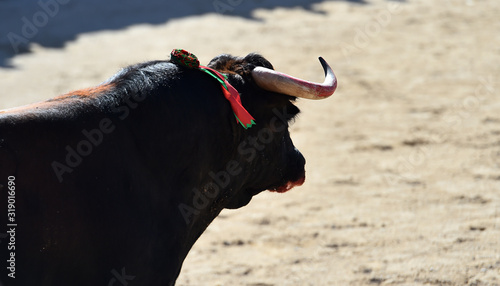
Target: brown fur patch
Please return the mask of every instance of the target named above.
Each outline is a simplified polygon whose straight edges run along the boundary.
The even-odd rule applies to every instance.
[[[74,91],[45,101],[12,108],[4,110],[0,110],[0,113],[24,113],[32,111],[38,109],[46,109],[53,108],[57,106],[73,99],[87,99],[94,98],[103,93],[113,88],[114,84],[110,83],[98,86]]]
[[[28,113],[31,111],[35,110],[48,109],[53,107],[57,105],[56,103],[47,101],[43,101],[45,102],[39,102],[26,105],[7,109],[3,110],[0,111],[0,113],[11,114],[19,114]]]
[[[107,91],[108,91],[114,87],[114,84],[110,83],[106,83],[108,84],[99,85],[99,86],[82,89],[74,91],[68,93],[54,98],[48,101],[57,101],[69,99],[74,98],[94,98],[99,95]]]

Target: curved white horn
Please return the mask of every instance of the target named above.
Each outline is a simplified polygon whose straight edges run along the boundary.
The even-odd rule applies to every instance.
[[[258,86],[266,90],[279,93],[286,94],[292,96],[309,99],[323,99],[328,97],[333,94],[337,86],[337,80],[331,68],[325,60],[321,57],[318,57],[323,67],[325,74],[325,79],[323,83],[316,83],[296,78],[292,76],[263,67],[256,67],[252,72],[252,76]]]

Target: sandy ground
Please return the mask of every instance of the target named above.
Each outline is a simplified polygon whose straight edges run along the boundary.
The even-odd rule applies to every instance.
[[[285,194],[263,193],[242,209],[223,212],[210,226],[194,247],[185,262],[177,285],[500,285],[500,102],[499,98],[500,80],[500,6],[497,0],[448,0],[439,2],[428,0],[400,2],[375,0],[371,1],[317,1],[308,7],[269,5],[261,9],[253,9],[244,16],[210,13],[174,18],[162,23],[136,23],[120,28],[82,32],[55,49],[36,42],[30,43],[32,52],[6,58],[9,67],[0,68],[0,109],[42,100],[75,89],[96,85],[124,66],[140,61],[166,58],[172,48],[184,48],[196,54],[205,65],[214,56],[223,52],[242,56],[255,50],[267,57],[278,70],[311,80],[322,81],[322,71],[316,56],[322,56],[331,63],[339,79],[339,88],[333,98],[319,102],[302,100],[297,103],[303,112],[292,128],[292,138],[307,160],[307,179],[304,185]],[[0,5],[14,5],[11,0]]]

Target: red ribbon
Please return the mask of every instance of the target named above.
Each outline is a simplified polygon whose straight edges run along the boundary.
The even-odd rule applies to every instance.
[[[238,91],[226,80],[224,76],[217,71],[211,68],[205,66],[201,66],[199,68],[207,72],[210,72],[217,76],[219,80],[225,84],[221,84],[223,93],[225,97],[230,103],[234,114],[236,118],[245,129],[249,128],[255,124],[255,120],[242,105],[241,99]]]

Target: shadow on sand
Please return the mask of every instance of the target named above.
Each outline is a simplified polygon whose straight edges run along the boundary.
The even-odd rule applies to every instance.
[[[314,12],[313,5],[326,0],[289,0],[285,1],[275,0],[193,0],[174,1],[154,0],[135,1],[131,0],[110,0],[106,1],[96,0],[0,0],[0,67],[12,67],[9,63],[11,58],[21,53],[28,53],[30,43],[36,43],[45,47],[59,48],[76,38],[78,34],[103,30],[119,30],[135,24],[162,24],[172,19],[212,13],[255,19],[251,13],[256,9],[272,9],[278,7],[300,7]],[[366,4],[365,0],[329,0],[333,1],[346,1],[358,4]]]

